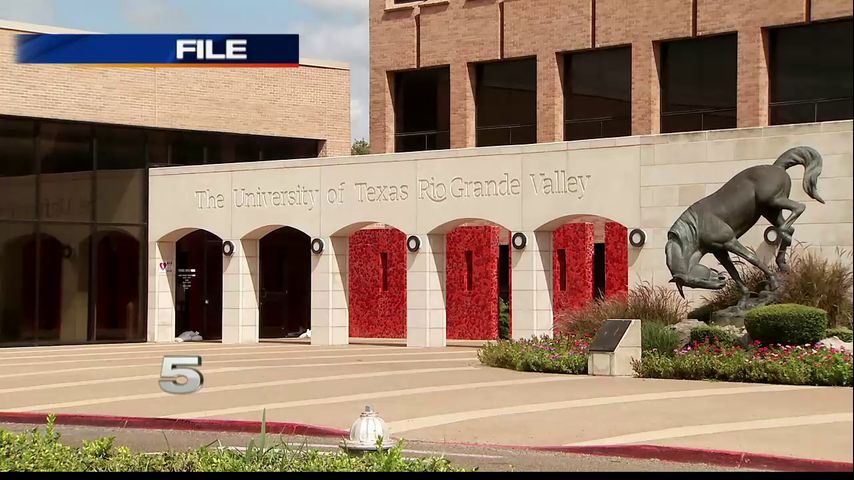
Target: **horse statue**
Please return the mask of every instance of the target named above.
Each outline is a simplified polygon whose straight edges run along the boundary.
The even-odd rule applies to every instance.
[[[717,191],[691,205],[670,228],[665,249],[666,263],[672,275],[671,283],[675,283],[680,294],[684,298],[683,287],[722,289],[726,282],[726,276],[699,263],[707,253],[712,253],[740,288],[742,296],[738,307],[745,307],[750,293],[729,255],[733,254],[760,269],[767,276],[768,287],[771,291],[778,289],[778,281],[775,274],[759,260],[755,252],[737,240],[757,223],[760,216],[768,220],[777,231],[780,242],[776,257],[776,264],[781,272],[787,272],[786,251],[792,245],[793,224],[805,210],[805,205],[790,199],[791,179],[785,170],[796,165],[804,165],[803,189],[811,199],[824,203],[818,192],[817,181],[822,169],[822,156],[814,149],[803,145],[785,151],[773,164],[750,167],[734,176]],[[783,210],[791,211],[788,217],[784,217]]]

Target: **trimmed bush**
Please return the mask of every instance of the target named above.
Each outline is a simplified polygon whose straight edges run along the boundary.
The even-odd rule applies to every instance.
[[[642,323],[641,335],[642,339],[642,347],[643,351],[656,352],[666,355],[670,355],[676,352],[681,345],[679,335],[674,331],[659,323],[649,321]]]
[[[715,343],[727,346],[731,346],[738,343],[738,337],[730,330],[716,326],[700,326],[691,330],[690,335],[690,341],[702,343],[702,342],[707,341],[710,343]]]
[[[747,312],[745,319],[745,326],[752,339],[757,340],[767,345],[773,344],[794,345],[813,344],[824,338],[828,324],[827,312],[817,308],[794,304],[777,304],[753,309]]]
[[[845,342],[852,342],[852,338],[854,335],[851,329],[842,327],[832,328],[827,330],[825,337],[829,338],[834,336]]]
[[[581,335],[594,336],[606,319],[639,319],[645,322],[651,321],[666,325],[676,324],[686,317],[688,305],[678,294],[675,289],[658,286],[654,287],[647,282],[629,291],[627,295],[612,297],[607,299],[594,301],[584,307],[568,311],[558,312],[555,317],[556,330],[563,334],[573,336]]]

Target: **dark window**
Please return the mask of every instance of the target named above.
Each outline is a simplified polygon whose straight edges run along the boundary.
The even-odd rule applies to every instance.
[[[320,153],[321,140],[152,129],[0,116],[0,345],[133,341],[145,339],[147,235],[146,230],[147,167],[159,166],[312,157]],[[218,338],[221,321],[217,296],[213,295],[205,326],[211,328],[205,338]],[[215,239],[196,249],[211,259],[222,259],[221,240]],[[222,268],[209,269],[211,292],[220,288]]]
[[[395,151],[399,152],[444,149],[450,148],[450,94],[449,69],[445,67],[396,73],[394,77],[395,81]]]
[[[195,132],[171,132],[170,138],[171,154],[169,162],[170,165],[196,165],[204,163],[205,151],[205,139],[203,135]]]
[[[297,138],[286,138],[264,137],[260,140],[261,150],[261,160],[277,160],[307,158],[317,157],[320,151],[320,142],[316,140]]]
[[[661,129],[662,133],[719,129],[736,127],[737,89],[737,36],[733,34],[711,37],[661,43]]]
[[[90,267],[91,263],[90,241],[91,227],[87,225],[46,222],[40,226],[41,233],[38,254],[38,283],[39,287],[37,324],[37,337],[40,342],[84,342],[90,339],[89,314]]]
[[[625,47],[567,54],[564,58],[565,126],[565,140],[573,140],[631,135],[631,47]]]
[[[536,90],[536,59],[517,60],[478,64],[476,68],[476,118],[477,146],[503,145],[536,143],[536,119],[537,113]]]
[[[143,307],[145,264],[145,249],[146,239],[143,227],[103,227],[96,232],[93,248],[95,271],[93,275],[93,286],[96,290],[95,307],[95,333],[94,340],[143,340],[145,336],[145,327]]]
[[[145,208],[144,204],[146,183],[145,172],[146,139],[144,130],[138,129],[108,126],[99,126],[95,128],[96,141],[95,145],[97,170],[95,174],[96,188],[96,221],[111,223],[143,223],[145,219]]]
[[[0,118],[0,219],[34,219],[36,202],[35,193],[35,174],[34,139],[35,126],[34,122],[29,120]]]
[[[92,129],[89,125],[57,122],[41,122],[39,129],[37,150],[41,167],[40,184],[38,205],[39,217],[48,220],[77,221],[92,221],[93,160],[92,143]]]
[[[774,29],[769,32],[770,50],[770,124],[783,124],[852,119],[852,46],[853,42],[852,20],[848,20]]]
[[[5,222],[0,224],[0,286],[0,342],[6,344],[31,343],[35,337],[35,320],[36,300],[35,295],[38,290],[36,286],[36,240],[34,223],[21,223]]]

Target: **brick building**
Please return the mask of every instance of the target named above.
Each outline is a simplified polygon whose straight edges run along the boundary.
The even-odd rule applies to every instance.
[[[469,147],[513,143],[530,143],[727,128],[742,128],[851,118],[851,1],[844,0],[428,0],[370,0],[371,67],[371,145],[375,152]],[[426,96],[439,102],[437,110],[425,112],[417,97]]]
[[[333,62],[303,60],[299,68],[274,69],[220,68],[93,68],[57,65],[22,65],[15,63],[15,38],[20,33],[76,33],[66,29],[0,21],[0,344],[67,343],[145,339],[149,209],[149,168],[350,155],[349,66]],[[187,250],[204,252],[204,237]]]

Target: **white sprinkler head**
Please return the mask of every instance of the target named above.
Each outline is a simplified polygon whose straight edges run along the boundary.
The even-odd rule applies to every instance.
[[[375,451],[379,449],[385,450],[394,446],[388,427],[369,404],[352,425],[350,431],[349,440],[343,441],[340,447],[348,451],[362,452]],[[377,441],[382,436],[382,442],[378,448]]]

